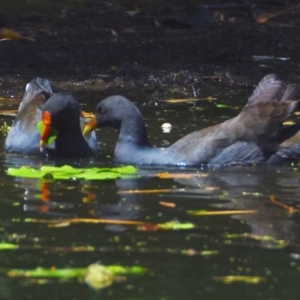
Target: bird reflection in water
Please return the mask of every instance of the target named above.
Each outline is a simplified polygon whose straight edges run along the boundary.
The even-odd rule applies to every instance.
[[[211,206],[222,210],[255,211],[257,213],[245,214],[236,214],[231,217],[243,222],[250,226],[249,232],[245,233],[245,237],[250,236],[256,236],[258,241],[261,236],[261,246],[267,248],[272,247],[273,242],[272,238],[278,241],[282,240],[289,241],[294,240],[298,225],[292,217],[291,208],[300,206],[297,198],[300,193],[299,184],[296,191],[295,187],[290,195],[287,194],[285,185],[281,185],[285,173],[290,175],[291,169],[283,167],[277,167],[267,167],[241,168],[232,168],[209,172],[207,177],[195,177],[184,179],[176,179],[176,181],[185,186],[199,188],[218,187],[219,192],[224,192],[223,196],[219,198],[224,202],[210,203]],[[300,181],[299,175],[298,182]]]
[[[54,183],[45,180],[41,180],[24,178],[16,178],[18,188],[24,189],[24,199],[26,202],[23,207],[24,211],[29,212],[33,212],[42,213],[58,217],[70,217],[74,216],[74,208],[76,204],[72,202],[68,202],[64,201],[64,197],[59,197],[59,193],[55,192]]]
[[[255,166],[257,167],[242,167],[222,168],[214,170],[170,170],[171,172],[196,174],[200,176],[177,176],[166,179],[154,178],[153,174],[158,173],[152,169],[148,170],[139,179],[125,179],[106,181],[91,181],[81,180],[53,181],[16,178],[16,186],[24,190],[23,198],[27,201],[23,208],[26,213],[41,213],[59,218],[87,218],[99,220],[107,220],[109,224],[104,225],[106,230],[117,232],[124,232],[129,227],[117,222],[125,220],[140,220],[155,223],[169,222],[174,220],[196,222],[197,226],[209,224],[208,235],[211,230],[214,237],[216,231],[223,235],[229,233],[246,234],[244,236],[271,237],[277,240],[293,241],[299,228],[296,221],[288,207],[299,208],[300,178],[297,172],[292,172],[291,168],[287,167]],[[226,216],[221,218],[214,216],[204,218],[187,215],[188,210],[224,210],[255,211],[255,213],[247,214],[236,214],[231,217]],[[167,191],[148,195],[144,193],[125,193],[123,191],[161,189]],[[256,242],[262,247],[272,247],[272,240],[262,239]],[[165,207],[160,205],[161,200],[167,203],[175,203],[174,208]],[[28,164],[33,167],[41,164],[40,160]],[[229,226],[229,231],[224,229],[224,223]],[[234,221],[235,227],[231,227],[230,219]],[[235,224],[236,220],[241,221],[244,225]],[[146,200],[151,196],[151,202]],[[243,242],[249,244],[249,240]]]
[[[23,207],[24,211],[29,213],[41,213],[58,217],[74,217],[76,214],[75,208],[77,204],[76,200],[81,200],[82,195],[78,189],[79,181],[68,181],[57,184],[57,182],[44,179],[37,179],[16,177],[14,179],[16,183],[15,186],[24,191],[22,197],[26,202]],[[35,156],[26,157],[19,155],[6,155],[5,164],[5,168],[27,166],[37,168],[43,165],[52,165],[61,164],[61,162],[57,160],[47,160],[43,158]]]
[[[135,189],[141,186],[143,180],[133,180],[125,179],[105,181],[71,180],[61,181],[55,181],[44,179],[37,179],[16,177],[15,180],[17,188],[24,191],[22,197],[26,202],[23,207],[26,213],[40,213],[60,218],[97,218],[113,220],[132,220],[138,218],[141,196],[137,195],[126,195],[126,197],[121,196],[116,192],[121,189]],[[61,164],[61,162],[56,160],[52,161],[47,161],[37,157],[28,158],[12,155],[6,155],[6,167],[12,167],[27,166],[39,168],[42,165],[52,165]],[[127,229],[123,226],[114,224],[105,226],[109,230],[118,231]]]
[[[100,196],[95,204],[93,212],[96,218],[111,220],[116,222],[126,220],[136,220],[140,217],[140,213],[142,208],[142,195],[134,194],[122,195],[118,194],[118,191],[127,190],[138,189],[143,187],[145,180],[143,179],[120,179],[115,181],[115,187],[117,190],[113,192],[113,195],[104,197]],[[107,230],[115,232],[124,232],[127,228],[126,226],[119,224],[109,224],[104,226]],[[98,191],[96,193],[95,186],[91,186],[90,192],[92,189],[95,193],[99,194],[99,184],[97,187]],[[88,195],[91,197],[92,194]]]

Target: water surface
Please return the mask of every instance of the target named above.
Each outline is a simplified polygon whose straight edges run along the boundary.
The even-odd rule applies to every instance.
[[[46,164],[62,165],[66,163],[75,166],[115,166],[111,155],[118,134],[108,127],[98,132],[104,148],[99,158],[82,161],[48,161],[42,158],[11,156],[2,152],[0,158],[0,203],[1,241],[21,245],[20,250],[0,252],[2,262],[0,276],[1,299],[92,299],[293,299],[299,298],[300,263],[299,238],[299,215],[295,210],[299,209],[300,175],[298,167],[291,165],[276,167],[259,166],[231,167],[208,170],[204,168],[174,168],[144,167],[139,169],[140,178],[103,181],[70,180],[66,181],[50,181],[9,177],[6,173],[7,167],[25,165],[38,166]],[[228,88],[217,89],[207,85],[205,94],[218,98],[212,103],[169,105],[149,100],[147,93],[143,96],[132,93],[132,98],[140,107],[147,123],[151,142],[157,146],[168,145],[187,133],[222,121],[235,115],[245,102],[251,91],[247,89],[235,90]],[[131,276],[100,291],[96,291],[79,280],[55,280],[39,281],[28,278],[9,278],[6,273],[9,269],[17,269],[86,267],[98,261],[106,265],[120,264],[124,266],[141,265],[150,271],[144,276]],[[53,227],[41,222],[25,222],[30,218],[36,220],[62,220],[76,218],[143,221],[148,224],[142,231],[136,226],[110,223],[106,224],[82,223]],[[195,228],[187,230],[159,230],[154,225],[172,222],[193,223]],[[257,283],[236,282],[226,283],[220,279],[227,276],[249,276],[257,278]],[[91,95],[87,101],[83,94],[79,99],[85,103],[84,109],[92,111],[103,95]],[[188,212],[188,211],[241,211],[237,214],[197,216]],[[167,121],[173,125],[172,133],[163,133],[160,126]],[[94,251],[71,251],[74,246],[95,247]],[[161,179],[156,175],[165,172],[176,174],[171,178]],[[228,108],[216,108],[216,103],[229,104]],[[18,106],[7,102],[3,109]],[[11,122],[11,117],[3,117],[3,121]],[[5,137],[0,136],[1,148]],[[141,192],[127,193],[134,190]]]

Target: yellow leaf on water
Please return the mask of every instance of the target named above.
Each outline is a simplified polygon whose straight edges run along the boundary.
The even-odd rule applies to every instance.
[[[141,221],[125,220],[104,219],[80,218],[76,218],[64,219],[52,220],[40,219],[28,218],[24,220],[26,221],[24,222],[31,223],[42,223],[49,224],[50,227],[62,227],[67,226],[70,224],[88,223],[93,224],[113,224],[130,225],[137,226],[145,224],[146,223]]]
[[[20,101],[21,99],[14,98],[8,97],[0,97],[0,100],[7,100],[11,101],[9,100],[16,101]]]
[[[4,40],[21,40],[36,41],[33,38],[27,37],[22,36],[21,34],[14,30],[9,28],[2,27],[0,30],[0,37]]]
[[[243,214],[250,214],[257,213],[257,211],[255,210],[228,210],[226,211],[187,211],[188,214],[202,216],[209,216],[226,215]]]
[[[19,111],[17,110],[2,110],[1,112],[0,110],[0,115],[3,115],[16,116],[17,112]],[[1,97],[0,99],[1,101]]]
[[[263,24],[267,22],[268,22],[268,20],[275,17],[279,15],[281,13],[276,12],[274,13],[268,13],[259,15],[256,19],[256,22],[259,24]]]
[[[161,193],[165,193],[170,192],[173,190],[171,189],[155,189],[151,190],[128,190],[118,191],[118,194],[140,194]]]
[[[267,280],[265,279],[267,278],[255,276],[221,276],[219,277],[214,277],[215,280],[224,282],[225,283],[230,284],[228,283],[241,282],[253,284],[256,284]]]
[[[272,203],[282,207],[288,211],[292,213],[299,211],[295,208],[291,206],[289,206],[277,200],[276,199],[274,195],[270,195],[270,197],[269,198]]]
[[[156,174],[157,177],[161,179],[185,179],[197,177],[207,177],[207,174],[199,173],[176,173],[162,172],[164,173],[160,173]]]
[[[172,208],[175,208],[176,206],[176,204],[171,202],[167,202],[161,201],[159,203],[160,205]]]
[[[171,99],[159,100],[163,102],[174,103],[180,103],[193,102],[206,100],[210,101],[215,100],[218,98],[214,98],[210,96],[203,98],[195,98],[179,99]]]
[[[289,245],[290,242],[287,240],[277,239],[271,236],[264,235],[264,236],[257,235],[250,233],[243,233],[241,234],[227,234],[226,237],[227,239],[248,238],[258,241],[264,242],[268,242],[273,244],[272,248],[280,249],[284,248]]]
[[[292,125],[296,124],[296,122],[289,120],[291,121],[287,121],[283,122],[283,126],[284,125],[288,126],[286,125]]]

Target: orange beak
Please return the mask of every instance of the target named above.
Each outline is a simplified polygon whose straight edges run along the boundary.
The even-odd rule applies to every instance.
[[[97,121],[95,116],[93,116],[91,120],[86,124],[83,130],[83,136],[86,136],[87,135],[97,128]]]
[[[44,126],[43,130],[41,134],[40,143],[40,150],[42,151],[45,147],[47,144],[49,138],[51,134],[52,129],[51,127],[52,119],[51,121],[51,116],[50,112],[46,111],[42,113],[42,121]]]

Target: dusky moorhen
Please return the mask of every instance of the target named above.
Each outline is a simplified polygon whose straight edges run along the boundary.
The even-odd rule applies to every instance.
[[[92,156],[97,150],[96,138],[91,139],[95,141],[94,145],[89,145],[83,136],[80,125],[81,119],[79,104],[75,98],[70,94],[61,92],[54,95],[48,99],[42,108],[42,120],[44,124],[44,127],[40,137],[40,143],[41,149],[45,148],[46,144],[53,128],[57,131],[57,136],[54,142],[55,144],[55,149],[48,149],[49,154],[62,157],[85,157]]]
[[[80,133],[71,126],[67,125],[70,130],[68,138],[65,135],[64,126],[73,116],[77,119],[71,122],[76,124],[80,122],[82,127],[84,127],[84,118],[80,117],[79,104],[72,96],[66,93],[60,93],[54,94],[50,83],[48,79],[39,78],[35,78],[27,84],[25,93],[19,107],[18,113],[9,132],[4,145],[6,152],[19,154],[42,155],[40,148],[40,142],[41,136],[37,129],[37,122],[42,121],[42,110],[44,105],[50,100],[46,107],[51,115],[53,111],[52,121],[58,131],[57,140],[53,145],[47,146],[47,153],[57,156],[77,157],[82,156],[88,156],[98,152],[98,145],[95,134],[88,136],[84,139]],[[56,115],[59,115],[61,124],[57,124]],[[44,133],[44,141],[41,143],[44,145],[48,135]],[[86,149],[86,140],[90,149]],[[62,128],[62,133],[59,132]]]
[[[198,165],[202,164],[217,165],[244,163],[266,162],[278,149],[283,126],[282,122],[290,116],[297,108],[297,102],[286,100],[294,94],[292,85],[288,89],[284,82],[277,80],[276,75],[267,75],[259,84],[251,95],[247,104],[239,115],[222,123],[192,133],[184,137],[167,148],[155,148],[151,146],[148,140],[146,127],[141,113],[133,103],[121,96],[112,96],[100,101],[96,108],[95,118],[85,127],[84,135],[97,127],[104,126],[111,126],[119,130],[119,136],[115,151],[115,160],[120,163],[135,164],[178,165]]]

